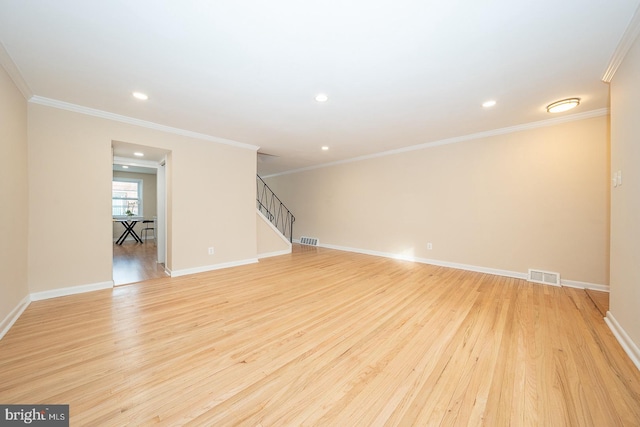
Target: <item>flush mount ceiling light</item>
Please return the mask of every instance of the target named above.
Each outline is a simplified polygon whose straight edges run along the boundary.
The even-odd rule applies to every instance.
[[[560,100],[548,105],[546,108],[547,112],[552,113],[557,113],[566,111],[574,108],[578,106],[580,102],[580,98],[567,98],[569,99]]]
[[[494,100],[490,100],[485,102],[481,105],[485,108],[489,108],[492,107],[496,105],[496,101]]]
[[[325,102],[328,100],[328,96],[326,94],[322,93],[321,93],[317,95],[316,94],[315,100],[318,102]]]
[[[141,152],[134,152],[134,156],[141,157],[142,157],[145,155]]]
[[[323,146],[320,148],[324,151],[328,151],[329,149],[329,147],[327,146]]]
[[[133,97],[140,100],[148,100],[148,95],[145,94],[141,92],[133,92]]]

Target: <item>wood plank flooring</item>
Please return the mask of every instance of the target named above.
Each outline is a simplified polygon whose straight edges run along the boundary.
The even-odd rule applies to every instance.
[[[618,344],[586,293],[578,289],[551,287],[508,278],[325,249],[295,246],[293,254],[261,260],[258,264],[175,278],[166,278],[105,290],[32,303],[0,343],[0,403],[70,403],[71,426],[171,425],[218,426],[410,426],[640,426],[640,374]]]
[[[589,297],[593,302],[603,317],[604,317],[609,309],[609,293],[607,292],[598,291],[590,290],[586,290],[586,292]]]
[[[116,286],[138,282],[157,278],[168,277],[164,270],[164,264],[157,263],[157,247],[154,240],[147,240],[142,244],[136,242],[132,240],[128,240],[121,245],[113,244],[113,279]]]

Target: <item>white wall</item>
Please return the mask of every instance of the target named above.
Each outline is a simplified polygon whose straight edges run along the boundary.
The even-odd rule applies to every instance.
[[[317,237],[322,244],[520,273],[534,268],[559,272],[563,279],[606,286],[609,279],[609,145],[607,116],[576,121],[370,159],[268,178],[267,183],[296,216],[295,237],[306,236]],[[426,249],[429,242],[434,246],[432,250]]]
[[[29,103],[28,150],[30,194],[29,201],[29,287],[31,292],[40,292],[81,285],[103,284],[112,280],[112,264],[113,226],[111,216],[112,140],[155,147],[171,151],[167,164],[167,201],[167,267],[175,272],[211,268],[217,265],[237,263],[256,259],[255,181],[256,165],[255,150],[210,142],[32,103]],[[64,187],[70,182],[77,184],[75,190],[82,200],[82,212],[71,205]],[[215,255],[208,255],[206,249],[215,246]]]
[[[640,353],[637,349],[640,347],[640,107],[638,103],[640,99],[640,39],[636,39],[631,49],[618,69],[611,83],[611,172],[622,172],[622,184],[611,191],[611,276],[610,313],[635,345],[639,363]]]
[[[291,252],[291,244],[276,227],[272,225],[266,217],[258,211],[256,211],[257,235],[257,244],[258,258],[267,257],[276,255],[280,255]]]
[[[27,159],[27,103],[6,72],[4,68],[0,67],[0,197],[2,209],[0,213],[0,337],[12,319],[12,313],[28,294],[27,246],[28,190]]]

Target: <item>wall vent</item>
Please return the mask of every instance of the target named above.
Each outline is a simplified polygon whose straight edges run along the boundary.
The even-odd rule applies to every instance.
[[[532,269],[528,269],[528,276],[527,281],[550,285],[557,286],[561,286],[560,275],[559,273]]]
[[[317,238],[307,237],[301,237],[300,239],[300,243],[304,245],[317,246],[318,246],[318,240]]]

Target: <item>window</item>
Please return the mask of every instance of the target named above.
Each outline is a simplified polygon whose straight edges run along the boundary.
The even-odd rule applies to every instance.
[[[127,216],[129,211],[135,216],[143,216],[143,193],[142,195],[143,181],[140,179],[118,178],[114,178],[112,182],[112,217]]]

